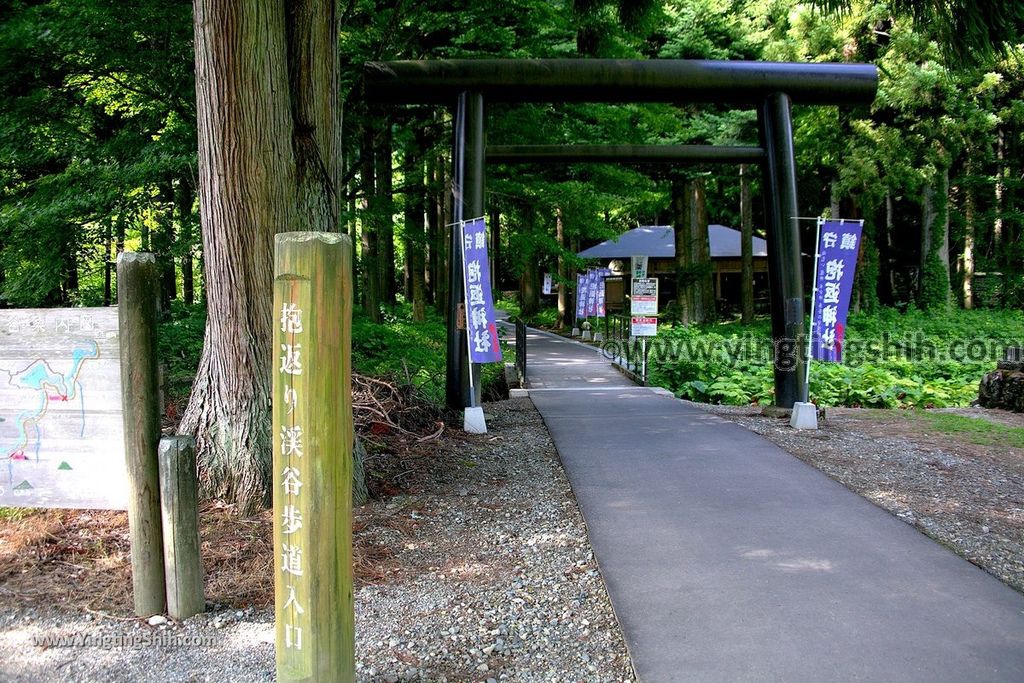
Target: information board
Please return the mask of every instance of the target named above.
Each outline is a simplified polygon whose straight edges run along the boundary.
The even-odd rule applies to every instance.
[[[84,308],[80,309],[26,309],[0,312],[0,457],[4,462],[0,474],[0,506],[127,509],[128,492],[123,433],[117,308]]]
[[[656,315],[658,311],[658,282],[657,278],[633,278],[631,289],[631,314],[636,315]]]

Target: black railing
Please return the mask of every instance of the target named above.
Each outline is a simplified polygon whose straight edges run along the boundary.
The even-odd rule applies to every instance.
[[[515,318],[515,362],[520,381],[520,386],[526,386],[527,370],[527,346],[526,348],[527,326],[525,321],[520,318]]]

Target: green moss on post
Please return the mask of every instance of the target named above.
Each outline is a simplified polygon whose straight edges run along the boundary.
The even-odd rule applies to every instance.
[[[351,407],[351,245],[347,236],[327,233],[295,232],[276,235],[275,258],[273,370],[273,471],[276,643],[277,680],[281,682],[304,681],[354,681],[354,613],[352,592],[351,501],[353,427]]]

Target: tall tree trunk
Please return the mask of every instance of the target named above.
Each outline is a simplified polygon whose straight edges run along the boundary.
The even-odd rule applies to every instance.
[[[681,324],[691,323],[693,306],[691,242],[689,224],[688,206],[686,198],[687,184],[682,178],[674,177],[671,182],[670,203],[675,246],[676,294],[676,317]]]
[[[79,274],[77,244],[77,231],[75,226],[68,224],[66,228],[66,239],[62,246],[63,274],[63,280],[60,292],[61,299],[59,303],[63,305],[68,305],[74,302],[79,288]]]
[[[526,242],[529,246],[528,253],[522,254],[522,269],[520,279],[520,306],[523,316],[529,316],[534,314],[540,309],[539,288],[539,267],[536,249],[536,241],[534,233],[536,228],[536,217],[533,207],[527,207],[524,212],[527,223],[527,231]]]
[[[490,247],[489,251],[491,282],[492,290],[496,295],[500,293],[501,242],[501,217],[500,208],[497,202],[492,199],[490,205]]]
[[[380,305],[381,289],[381,282],[379,266],[379,225],[382,219],[380,215],[381,209],[376,187],[375,166],[374,135],[372,119],[368,116],[364,119],[363,128],[361,158],[361,172],[365,209],[362,213],[361,237],[362,285],[364,311],[373,322],[377,323],[381,321]]]
[[[173,254],[173,247],[175,238],[174,223],[176,210],[174,182],[168,181],[161,186],[161,198],[168,207],[156,233],[153,237],[152,242],[153,250],[156,256],[160,276],[160,296],[162,310],[168,310],[171,300],[176,298],[177,290],[175,262]]]
[[[104,266],[104,278],[103,303],[104,307],[112,305],[113,301],[112,290],[113,254],[113,232],[110,218],[105,222],[104,229],[104,251],[105,255]]]
[[[750,178],[751,174],[749,165],[743,164],[740,168],[741,255],[741,324],[748,325],[753,322],[754,314],[754,296],[753,287],[754,275],[753,252],[753,218],[751,198]]]
[[[943,201],[941,213],[942,219],[937,252],[939,263],[943,270],[945,277],[945,297],[948,301],[950,294],[949,282],[951,277],[950,254],[950,181],[949,176],[950,172],[948,167],[943,167],[940,176],[940,186],[939,191]]]
[[[245,512],[270,502],[271,450],[270,415],[273,254],[273,238],[276,230],[337,230],[337,42],[336,9],[333,0],[298,0],[290,4],[237,3],[230,0],[195,0],[194,12],[201,223],[203,236],[205,281],[209,310],[203,354],[181,430],[196,436],[202,479],[209,491],[237,503]]]
[[[705,194],[705,182],[703,176],[687,181],[687,211],[690,237],[692,246],[690,250],[692,267],[695,273],[693,307],[693,317],[695,322],[704,323],[712,321],[716,318],[713,271],[711,260]]]
[[[182,289],[182,297],[185,304],[191,306],[195,300],[193,249],[194,232],[193,227],[193,215],[194,191],[190,180],[186,177],[182,177],[178,182],[177,191],[177,204],[182,248],[181,253]]]
[[[974,287],[976,227],[975,223],[977,216],[975,193],[970,177],[973,173],[973,165],[969,162],[965,171],[968,177],[968,181],[964,186],[964,240],[962,260],[963,266],[963,279],[962,284],[964,309],[973,309],[975,304]]]
[[[557,309],[558,309],[556,325],[557,329],[563,329],[568,319],[569,312],[567,294],[568,287],[566,285],[567,277],[565,252],[567,251],[563,212],[561,207],[556,207],[556,237],[558,248],[557,266],[558,282]]]
[[[426,225],[426,233],[424,277],[426,299],[432,303],[436,303],[437,294],[436,289],[437,255],[437,236],[438,232],[434,180],[435,179],[436,155],[434,151],[425,149],[425,174],[424,195],[424,206]]]
[[[880,259],[881,280],[886,288],[886,301],[891,302],[895,300],[896,291],[895,270],[892,265],[893,238],[895,226],[895,203],[891,189],[887,188],[885,202],[885,213],[884,234],[879,241],[881,254]]]
[[[355,194],[350,187],[349,196],[347,202],[347,212],[348,216],[347,229],[347,233],[350,239],[352,245],[351,274],[353,289],[353,301],[356,302],[360,301],[361,293],[359,289],[360,280],[359,275],[359,257],[357,251],[357,247],[360,243],[359,230],[358,232],[357,203]]]
[[[119,255],[124,252],[125,248],[126,230],[126,217],[123,213],[119,213],[115,225],[115,247],[116,255]]]
[[[841,218],[840,214],[841,192],[840,194],[839,180],[837,177],[833,177],[830,182],[830,217],[834,219]]]
[[[405,234],[406,264],[408,264],[410,297],[413,305],[413,321],[425,321],[425,307],[426,303],[424,263],[425,237],[424,233],[425,195],[423,162],[420,156],[420,146],[418,142],[413,142],[407,147],[404,166],[405,180],[408,191],[406,195]]]
[[[379,237],[379,267],[381,300],[392,305],[396,302],[396,258],[394,224],[393,175],[393,140],[390,120],[385,119],[382,129],[380,142],[377,148],[377,189],[383,213],[381,217]]]
[[[992,250],[991,256],[1002,265],[1002,250],[1004,227],[1004,202],[1005,184],[1004,175],[1006,166],[1005,161],[1005,145],[1004,132],[1001,127],[997,132],[997,140],[996,155],[997,159],[994,192],[994,209],[995,217],[993,225]]]
[[[449,193],[447,189],[446,160],[444,154],[438,153],[436,157],[434,184],[434,191],[433,212],[436,229],[436,241],[434,245],[436,254],[434,275],[435,289],[435,308],[437,312],[443,313],[447,310],[448,300],[447,274],[449,258],[449,234],[447,200]]]

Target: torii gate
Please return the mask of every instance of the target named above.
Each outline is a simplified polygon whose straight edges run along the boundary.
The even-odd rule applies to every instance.
[[[775,403],[784,409],[805,398],[804,301],[791,112],[791,104],[832,105],[871,104],[877,91],[878,75],[874,65],[735,61],[562,59],[518,60],[456,60],[369,62],[364,67],[366,97],[371,102],[397,104],[441,104],[453,106],[453,220],[484,216],[485,138],[484,101],[515,102],[700,102],[756,107],[761,146],[754,148],[699,146],[661,150],[644,146],[585,146],[573,149],[545,147],[495,149],[491,159],[565,160],[616,161],[644,155],[687,161],[760,163],[763,169],[774,362]],[[479,404],[480,383],[474,380],[475,396],[470,391],[470,372],[464,336],[455,329],[455,314],[462,300],[461,251],[453,230],[448,276],[449,290],[446,390],[447,403],[455,409]]]

